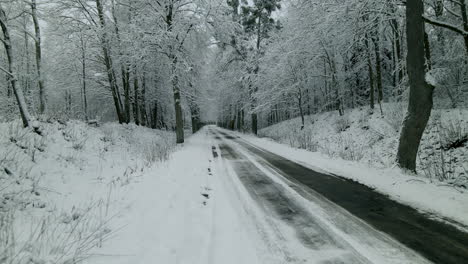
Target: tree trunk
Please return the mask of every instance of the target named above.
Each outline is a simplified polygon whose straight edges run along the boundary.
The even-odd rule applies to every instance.
[[[183,117],[181,103],[181,98],[177,68],[177,58],[174,56],[172,59],[172,84],[173,88],[174,106],[175,110],[176,132],[176,142],[177,144],[184,143],[184,130]]]
[[[120,58],[122,83],[124,91],[124,104],[125,122],[130,124],[131,118],[131,112],[130,85],[131,87],[130,80],[130,71],[129,67],[124,59],[124,55],[122,51],[121,42],[120,32],[119,28],[118,21],[115,11],[115,2],[116,1],[112,0],[111,12],[114,23],[114,28],[116,36],[119,54]]]
[[[422,16],[424,12],[424,5],[423,0],[408,0],[406,4],[406,23],[408,52],[407,57],[407,65],[410,88],[408,110],[402,128],[397,155],[397,163],[401,168],[416,172],[416,160],[421,138],[427,125],[431,113],[433,102],[433,93],[434,87],[427,83],[425,77],[425,70],[424,31],[424,22]]]
[[[140,106],[141,122],[143,126],[146,126],[148,124],[148,120],[146,106],[146,77],[145,70],[143,70],[142,82],[141,101]]]
[[[25,99],[26,103],[26,105],[30,106],[32,105],[30,100],[31,98],[31,80],[30,76],[31,68],[30,54],[29,47],[29,37],[27,29],[27,23],[29,20],[29,16],[24,15],[23,20],[24,18],[23,24],[24,38],[25,52],[24,56],[26,61],[26,74],[23,79],[21,83],[21,87],[23,88],[24,93],[26,93]],[[9,82],[6,83],[8,83],[7,88],[7,95],[9,98],[12,94],[12,91],[11,86]]]
[[[240,131],[241,131],[241,113],[240,106],[237,111],[237,130]]]
[[[258,117],[256,113],[252,113],[251,116],[252,127],[252,131],[256,136],[258,133]]]
[[[378,97],[377,97],[381,113],[383,116],[382,104],[383,96],[382,75],[381,59],[380,48],[380,38],[378,37],[378,33],[376,33],[376,36],[373,40],[375,48],[374,51],[375,51],[376,67],[376,76]]]
[[[366,34],[365,44],[368,51],[367,54],[368,54],[367,58],[368,70],[369,75],[370,93],[370,108],[373,110],[375,107],[374,102],[375,104],[375,99],[374,90],[375,92],[374,85],[374,75],[372,65],[371,52],[369,43],[368,38],[368,37]]]
[[[133,75],[134,96],[133,104],[134,116],[135,123],[136,125],[140,125],[140,115],[139,98],[140,100],[139,88],[138,75],[136,70],[135,68]]]
[[[158,102],[156,101],[151,112],[151,119],[152,121],[151,128],[156,129],[156,128],[160,128],[158,122],[159,122],[158,109]]]
[[[17,80],[14,71],[14,60],[12,47],[10,35],[8,27],[6,23],[7,19],[5,12],[0,4],[0,26],[3,32],[3,42],[7,57],[8,67],[8,71],[6,72],[8,80],[10,83],[14,93],[18,105],[24,128],[30,126],[30,122],[31,118],[26,105],[24,98],[23,92],[21,88],[17,87]]]
[[[468,17],[466,0],[462,0],[458,2],[460,3],[460,8],[463,24],[463,28],[465,32],[468,32]],[[467,56],[468,58],[468,36],[466,33],[464,36],[465,48]]]
[[[199,109],[197,105],[192,105],[191,110],[191,119],[192,129],[192,133],[196,133],[200,128],[200,113]]]
[[[102,33],[100,38],[101,42],[101,47],[103,51],[103,55],[110,87],[111,90],[118,119],[120,124],[126,122],[126,116],[124,115],[119,88],[117,84],[115,73],[113,68],[113,64],[112,60],[110,56],[110,50],[106,30],[106,24],[104,16],[104,12],[101,0],[95,0],[97,8],[100,25]]]
[[[82,84],[83,104],[83,109],[85,117],[86,122],[89,118],[88,113],[88,107],[87,92],[87,88],[86,69],[86,49],[82,33],[80,36],[82,61]]]
[[[39,113],[42,114],[44,113],[46,108],[45,89],[42,73],[42,60],[41,37],[41,32],[39,23],[37,15],[37,9],[36,0],[31,0],[31,13],[34,25],[35,33],[35,51],[37,76],[38,80],[39,92],[39,99],[40,103],[39,108]]]
[[[298,100],[298,105],[300,113],[301,121],[301,130],[303,130],[305,125],[305,121],[303,108],[302,95],[302,91],[303,90],[299,89]]]
[[[172,83],[174,102],[175,113],[176,131],[176,144],[184,143],[184,126],[182,109],[181,104],[181,97],[179,83],[177,68],[178,59],[175,53],[176,52],[175,47],[171,47],[169,58],[172,65],[171,64]],[[168,27],[168,31],[172,33],[173,25],[173,17],[174,7],[172,3],[166,7],[167,11],[166,22]]]

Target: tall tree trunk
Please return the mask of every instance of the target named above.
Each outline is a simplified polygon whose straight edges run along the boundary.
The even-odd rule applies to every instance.
[[[261,39],[262,25],[262,19],[261,14],[258,19],[257,26],[257,32],[256,49],[257,55],[256,53],[257,58],[255,63],[256,63],[254,71],[255,76],[257,76],[259,71],[259,61],[258,61],[260,54]],[[251,115],[252,128],[252,132],[256,135],[258,134],[258,118],[257,114],[255,110],[256,105],[256,101],[254,97],[256,92],[257,92],[257,87],[254,87],[252,92],[251,93],[252,99],[251,97],[252,103],[252,111],[253,111]]]
[[[27,100],[32,98],[31,97],[31,80],[30,76],[31,68],[30,54],[29,47],[29,38],[27,26],[27,22],[29,21],[29,16],[26,15],[22,17],[24,18],[23,24],[24,38],[25,52],[24,56],[26,61],[26,74],[23,79],[23,81],[21,85],[23,88],[24,93],[26,93],[25,100],[27,105],[31,107],[31,101]],[[9,82],[8,81],[7,90],[7,95],[9,98],[12,94],[11,86]]]
[[[112,6],[111,7],[111,11],[112,17],[114,21],[114,28],[116,36],[121,67],[121,74],[122,82],[124,93],[124,107],[126,123],[130,123],[131,119],[131,101],[130,97],[131,97],[130,93],[131,88],[130,79],[130,70],[127,62],[124,58],[124,54],[122,51],[122,43],[120,35],[119,25],[118,20],[116,14],[115,5],[115,1],[113,0],[111,2]]]
[[[298,105],[300,113],[301,121],[301,130],[303,130],[305,125],[305,121],[303,108],[302,91],[300,88],[298,91],[298,98],[297,96],[298,101]]]
[[[82,64],[82,87],[83,105],[83,109],[85,117],[86,122],[89,118],[88,113],[88,108],[87,89],[86,69],[87,66],[86,61],[86,46],[83,37],[81,33],[80,37]]]
[[[375,107],[374,102],[375,104],[375,94],[374,81],[374,77],[372,61],[371,56],[372,58],[370,46],[369,44],[368,37],[366,34],[365,43],[368,52],[367,53],[367,60],[369,77],[370,91],[370,108],[373,110]]]
[[[159,124],[158,107],[158,103],[156,100],[155,103],[151,112],[151,118],[152,122],[151,126],[153,129],[160,128],[158,122]]]
[[[146,108],[146,73],[144,68],[143,70],[142,82],[141,101],[140,106],[141,122],[143,126],[146,126],[148,122],[148,120]]]
[[[196,133],[200,128],[200,112],[198,106],[195,104],[191,106],[191,119],[192,129],[192,133]]]
[[[184,131],[183,116],[181,104],[181,97],[179,83],[177,68],[177,58],[174,56],[171,61],[172,61],[172,80],[173,92],[176,124],[176,142],[177,144],[184,143]]]
[[[171,52],[169,57],[171,64],[172,86],[173,90],[174,104],[175,111],[176,133],[176,144],[184,143],[184,126],[182,109],[181,104],[181,98],[179,82],[177,67],[178,61],[177,57],[175,47],[171,47]],[[173,17],[174,7],[172,3],[166,6],[167,10],[166,22],[168,27],[168,31],[172,33],[173,25]]]
[[[140,100],[139,85],[138,76],[136,68],[136,66],[133,73],[133,80],[134,94],[133,107],[135,124],[138,125],[140,125],[140,115],[139,98]]]
[[[31,13],[34,25],[35,33],[35,52],[37,76],[38,80],[39,92],[39,103],[40,101],[39,109],[39,113],[42,114],[45,112],[46,106],[45,89],[43,77],[42,72],[42,60],[41,37],[41,32],[39,23],[37,15],[37,7],[36,0],[31,0]]]
[[[393,42],[395,47],[394,48],[395,55],[394,56],[394,88],[400,87],[399,86],[399,85],[403,78],[403,70],[401,65],[402,61],[402,57],[401,44],[402,43],[400,29],[401,28],[398,22],[397,16],[398,18],[397,10],[394,4],[390,4],[391,11],[395,18],[391,20],[391,24],[393,32],[393,36],[394,40]],[[402,94],[402,89],[398,88],[398,89],[395,93],[396,96],[400,97]]]
[[[237,112],[237,130],[240,131],[241,131],[241,108],[240,103],[238,103]]]
[[[7,19],[6,14],[3,8],[0,3],[0,26],[3,32],[3,42],[7,57],[8,66],[8,70],[6,72],[8,80],[10,83],[17,101],[24,128],[30,126],[30,122],[31,118],[25,102],[23,92],[21,88],[16,86],[17,82],[14,70],[14,57],[9,30],[7,24]]]
[[[376,76],[377,90],[378,96],[377,98],[382,116],[383,114],[382,105],[383,95],[382,74],[381,60],[380,47],[380,39],[377,31],[376,34],[375,38],[373,38],[374,45],[375,47],[374,52],[375,50],[376,68]]]
[[[118,119],[120,124],[126,122],[126,117],[123,111],[122,103],[119,88],[117,84],[115,73],[113,68],[113,64],[112,59],[110,53],[110,49],[108,40],[107,31],[103,8],[101,0],[95,0],[100,24],[101,35],[100,37],[102,50],[108,78],[115,106]]]
[[[416,172],[416,159],[421,139],[430,117],[433,103],[433,93],[434,87],[427,83],[425,77],[425,72],[426,68],[425,63],[424,38],[424,22],[422,16],[424,12],[424,5],[423,0],[408,0],[406,4],[406,23],[408,52],[407,57],[407,65],[410,88],[408,110],[402,128],[397,155],[397,163],[401,168]]]

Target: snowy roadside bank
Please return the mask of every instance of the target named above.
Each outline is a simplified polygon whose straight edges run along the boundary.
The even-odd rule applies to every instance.
[[[405,111],[404,105],[396,103],[383,103],[383,115],[378,111],[370,112],[368,108],[361,108],[349,109],[342,117],[335,111],[306,116],[304,129],[300,130],[301,124],[300,117],[284,121],[259,130],[259,136],[273,139],[277,142],[296,148],[322,153],[329,157],[364,163],[376,168],[389,168],[394,166],[401,126]],[[432,114],[428,125],[422,138],[417,161],[417,170],[421,176],[445,183],[461,189],[468,189],[468,109],[435,109]]]
[[[373,168],[369,166],[358,162],[348,161],[338,158],[330,158],[323,154],[294,148],[275,142],[271,139],[261,138],[230,131],[229,133],[234,133],[250,143],[263,148],[276,154],[301,164],[315,170],[333,174],[343,177],[351,179],[371,187],[382,193],[387,195],[393,199],[433,215],[438,218],[442,218],[448,221],[456,221],[463,225],[468,226],[468,196],[468,192],[464,191],[458,191],[452,187],[424,178],[408,175],[395,168],[383,169]]]
[[[126,194],[133,185],[143,179],[156,164],[169,158],[175,146],[173,133],[169,132],[154,130],[133,125],[121,125],[114,123],[104,124],[100,127],[93,127],[79,121],[69,121],[65,123],[41,123],[41,136],[23,128],[19,122],[0,123],[0,257],[8,263],[75,263],[90,258],[92,249],[102,247],[119,229],[111,228],[109,224],[125,211],[123,206],[126,199]]]

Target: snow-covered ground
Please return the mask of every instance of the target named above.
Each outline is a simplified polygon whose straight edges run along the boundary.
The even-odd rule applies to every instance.
[[[87,258],[93,248],[100,247],[119,230],[108,225],[125,210],[126,193],[135,184],[154,171],[158,162],[168,159],[175,146],[173,133],[148,129],[131,125],[105,124],[100,127],[91,127],[80,121],[70,121],[65,124],[54,123],[40,123],[42,136],[23,128],[19,122],[0,123],[0,254],[7,263],[66,263]]]

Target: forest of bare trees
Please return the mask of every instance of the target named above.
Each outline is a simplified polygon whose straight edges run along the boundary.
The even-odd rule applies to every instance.
[[[184,128],[196,131],[202,120],[215,121],[227,128],[256,133],[261,128],[299,116],[304,128],[305,116],[326,111],[336,111],[342,116],[350,109],[365,107],[384,116],[383,102],[409,102],[408,115],[405,121],[398,160],[402,166],[414,170],[414,161],[420,139],[434,102],[435,107],[449,108],[466,107],[468,59],[468,29],[467,6],[465,0],[387,1],[352,1],[260,0],[251,2],[235,0],[40,0],[20,1],[1,1],[0,20],[2,28],[2,67],[1,112],[5,119],[16,118],[18,111],[26,127],[35,119],[60,118],[112,121],[176,130],[178,144],[184,142]],[[406,8],[418,1],[416,9]],[[412,153],[410,159],[401,153]]]

